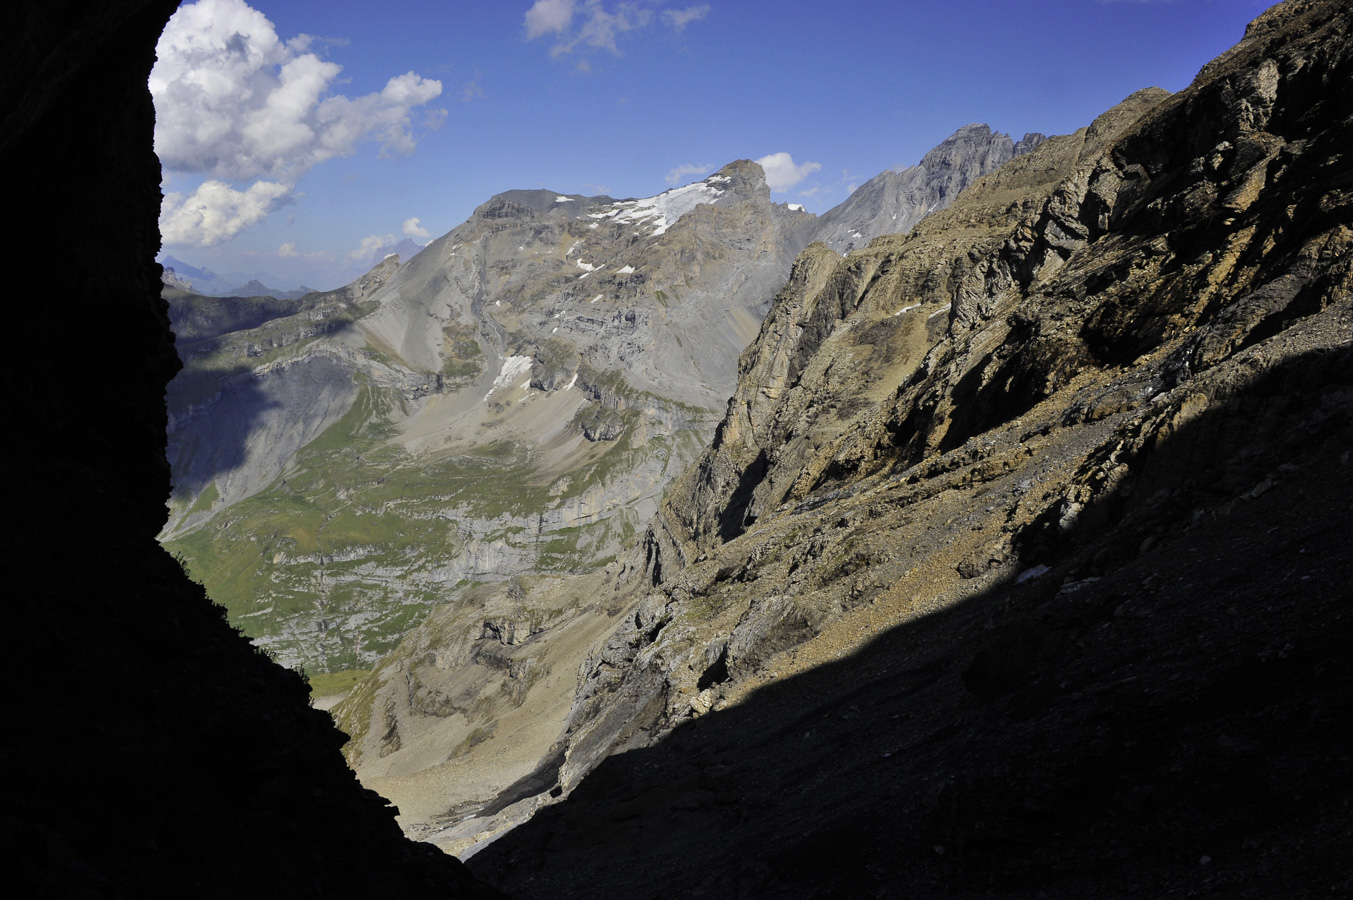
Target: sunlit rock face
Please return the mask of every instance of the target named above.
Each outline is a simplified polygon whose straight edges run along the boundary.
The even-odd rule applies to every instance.
[[[284,316],[263,298],[231,300],[239,327],[189,328],[178,346],[188,366],[170,390],[170,445],[176,488],[164,537],[248,631],[282,660],[320,671],[371,667],[432,605],[455,600],[454,591],[523,574],[578,571],[607,564],[653,514],[663,488],[706,442],[736,375],[735,364],[815,219],[772,202],[760,166],[742,160],[692,185],[639,201],[513,190],[490,199],[465,223],[406,262],[392,256],[344,290],[308,296]],[[224,301],[170,291],[176,320],[197,324]]]
[[[862,185],[844,202],[823,215],[815,228],[814,239],[841,253],[864,248],[875,237],[886,234],[905,233],[928,214],[949,206],[964,188],[983,175],[993,171],[1015,157],[1031,151],[1047,138],[1043,134],[1031,133],[1016,141],[1001,133],[993,133],[987,125],[973,124],[963,127],[925,155],[919,164],[902,169],[885,171]]]

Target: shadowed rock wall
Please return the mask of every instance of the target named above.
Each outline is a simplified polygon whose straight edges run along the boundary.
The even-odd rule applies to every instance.
[[[303,680],[256,653],[154,540],[163,522],[170,475],[164,457],[164,385],[177,369],[157,265],[160,170],[152,149],[153,108],[146,84],[158,36],[176,2],[36,3],[11,12],[0,76],[0,167],[8,177],[7,212],[22,236],[10,256],[12,270],[33,274],[7,284],[5,405],[12,467],[3,679],[9,690],[7,737],[0,758],[8,782],[0,836],[11,860],[2,880],[16,896],[458,896],[486,896],[456,860],[403,839],[384,800],[360,787],[337,753],[343,739],[324,714],[309,709]]]

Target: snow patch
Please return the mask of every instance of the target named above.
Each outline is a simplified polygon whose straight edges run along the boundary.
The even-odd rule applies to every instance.
[[[603,298],[603,294],[598,294],[589,301],[590,303],[594,303]]]
[[[1047,565],[1039,564],[1021,573],[1016,579],[1015,583],[1018,584],[1042,576],[1051,570]]]
[[[555,203],[574,202],[573,198],[561,195],[555,197]]]
[[[676,221],[699,205],[715,202],[725,191],[714,185],[730,180],[725,176],[713,176],[705,181],[667,191],[654,197],[618,202],[610,212],[588,215],[592,218],[603,218],[614,217],[617,222],[632,223],[650,228],[649,234],[654,237],[665,233]]]
[[[634,267],[630,265],[626,265],[617,271],[618,274],[630,274],[636,271]]]
[[[487,402],[492,395],[501,387],[509,386],[522,375],[529,372],[533,364],[533,359],[529,356],[514,356],[505,357],[499,374],[495,379],[493,385],[485,395],[482,402]]]
[[[575,371],[569,383],[564,386],[563,390],[568,390],[574,387],[578,379],[578,375]]]
[[[805,211],[805,207],[801,204],[789,203],[787,205],[788,209],[792,211],[801,212]]]
[[[596,266],[585,262],[580,258],[575,262],[575,266],[589,273],[605,266],[604,265]]]
[[[514,355],[504,359],[502,369],[494,382],[494,388],[507,386],[523,374],[529,371],[533,364],[533,359],[529,355],[521,356]]]
[[[918,303],[912,305],[906,306],[893,313],[892,316],[895,317],[899,316],[906,312],[919,307],[923,303]]]

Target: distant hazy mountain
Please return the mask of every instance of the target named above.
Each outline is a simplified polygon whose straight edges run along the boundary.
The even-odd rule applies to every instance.
[[[288,299],[297,299],[314,291],[305,285],[267,273],[250,273],[234,272],[222,275],[205,268],[194,267],[170,255],[164,255],[162,265],[167,269],[172,269],[180,282],[186,281],[190,287],[184,289],[208,296],[266,296]],[[183,287],[175,283],[174,287]]]
[[[375,252],[369,261],[369,267],[379,265],[384,259],[393,254],[399,255],[402,262],[406,263],[424,249],[424,245],[419,244],[410,238],[406,237],[398,242],[382,247]]]
[[[961,191],[978,178],[1000,167],[1013,158],[1031,151],[1046,139],[1043,134],[1028,133],[1018,142],[981,124],[972,124],[963,127],[925,155],[919,164],[902,170],[888,170],[871,179],[855,191],[842,203],[825,213],[819,220],[815,237],[840,253],[863,247],[878,235],[907,232],[927,214],[948,207]]]

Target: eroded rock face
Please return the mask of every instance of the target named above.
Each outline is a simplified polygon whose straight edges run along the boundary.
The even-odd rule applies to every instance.
[[[337,595],[359,578],[387,577],[389,593],[434,592],[442,606],[383,658],[362,690],[336,710],[345,729],[359,736],[346,752],[363,778],[400,802],[406,828],[455,851],[529,813],[514,804],[491,817],[483,813],[492,798],[542,758],[552,759],[574,685],[562,677],[523,692],[515,670],[576,672],[590,646],[569,635],[603,636],[628,600],[611,589],[616,572],[593,564],[624,549],[655,513],[662,492],[706,441],[737,376],[734,363],[788,273],[789,282],[766,329],[778,330],[778,348],[741,379],[771,392],[785,378],[794,379],[865,284],[841,279],[829,301],[819,290],[840,256],[817,243],[790,273],[790,260],[822,223],[787,206],[772,204],[759,166],[742,160],[698,183],[646,200],[619,201],[534,191],[509,191],[484,204],[469,221],[394,273],[376,296],[382,305],[357,323],[359,333],[405,358],[418,355],[430,321],[455,338],[424,349],[489,363],[470,391],[489,393],[496,417],[476,434],[459,419],[461,444],[518,442],[546,471],[476,472],[498,503],[523,482],[553,483],[507,514],[490,518],[456,506],[435,485],[449,476],[427,467],[426,516],[458,521],[448,541],[373,570],[358,558],[378,552],[375,540],[323,568],[325,590]],[[1016,145],[982,126],[968,126],[898,180],[886,178],[822,219],[864,237],[908,228],[931,208],[947,206],[964,183],[1009,159]],[[530,608],[556,610],[530,639],[512,645],[512,665],[481,667],[486,652],[515,628],[499,623],[496,593],[446,585],[505,578],[535,571],[574,572],[597,569],[584,583],[570,577],[521,580]],[[403,427],[412,452],[444,451],[428,428],[464,386],[448,372],[443,384],[423,397]],[[733,447],[739,426],[776,441],[765,400],[748,397],[746,415],[726,423],[717,441]],[[354,616],[326,606],[295,617],[290,639],[317,619],[341,636]],[[426,786],[449,769],[476,771],[476,779],[450,778],[461,794],[429,792]],[[540,411],[572,402],[569,427],[549,432]],[[498,715],[535,719],[531,735],[492,725]],[[479,705],[420,701],[431,683],[439,697],[482,695]],[[388,515],[395,504],[363,503],[359,488],[351,502]],[[733,513],[725,513],[714,531],[731,535]],[[853,272],[873,271],[872,257],[863,256]],[[429,667],[427,654],[459,663]],[[269,610],[273,601],[258,599],[250,610]],[[785,298],[792,294],[813,307],[804,310]],[[296,555],[288,549],[279,558],[291,568]],[[556,763],[538,793],[556,781]],[[902,209],[902,221],[882,212]],[[369,644],[369,655],[389,644]]]
[[[632,604],[609,640],[583,666],[558,782],[570,796],[474,858],[524,896],[689,894],[735,883],[746,896],[885,895],[998,886],[1076,895],[1235,885],[1262,897],[1290,883],[1275,856],[1295,853],[1315,892],[1341,888],[1328,854],[1348,828],[1349,780],[1340,766],[1347,620],[1353,429],[1353,212],[1349,192],[1353,16],[1345,4],[1301,1],[1274,8],[1179,95],[1143,90],[1074,135],[1052,139],[970,186],[949,209],[837,262],[827,247],[809,247],[740,364],[740,382],[713,444],[679,481],[613,589]]]
[[[265,302],[174,296],[188,368],[171,389],[171,456],[177,483],[165,540],[263,645],[285,662],[319,671],[371,668],[434,604],[453,602],[464,585],[532,573],[580,571],[611,558],[653,514],[664,487],[705,443],[735,377],[735,364],[815,218],[772,202],[759,165],[741,160],[692,185],[636,201],[513,190],[490,199],[465,223],[403,264],[393,256],[343,290],[309,296],[283,316]]]
[[[1055,201],[1051,196],[1113,137],[1166,94],[1144,90],[1074,135],[1050,139],[1034,154],[983,179],[963,196],[961,209],[918,227],[911,235],[883,238],[841,262],[827,250],[806,252],[797,260],[795,273],[764,324],[761,335],[742,357],[742,377],[712,446],[674,488],[655,526],[654,542],[674,548],[677,566],[699,551],[737,536],[760,516],[781,506],[798,484],[833,463],[833,445],[852,438],[865,412],[891,400],[886,394],[910,378],[944,333],[965,327],[974,315],[991,316],[990,303],[1019,284],[1021,262],[1001,258],[1005,245],[1014,243]]]

